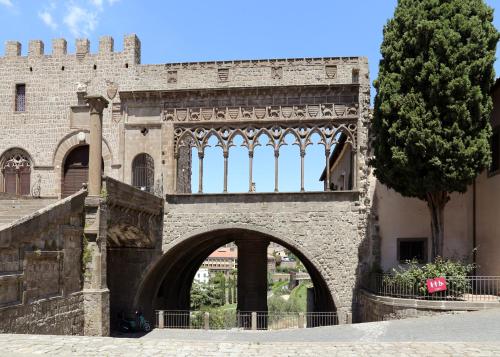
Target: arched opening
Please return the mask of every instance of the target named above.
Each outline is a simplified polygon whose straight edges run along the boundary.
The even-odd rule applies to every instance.
[[[145,153],[141,153],[136,156],[133,160],[132,165],[132,185],[138,189],[152,193],[154,188],[154,160],[149,154]]]
[[[17,148],[9,150],[1,157],[0,162],[2,183],[1,192],[3,192],[14,195],[29,195],[31,191],[31,173],[32,161],[29,155],[24,150]]]
[[[89,160],[89,145],[81,145],[71,150],[64,161],[63,175],[61,193],[63,198],[71,195],[81,189],[83,184],[88,182]],[[102,159],[102,173],[104,170],[104,162]]]
[[[311,312],[336,312],[335,304],[330,289],[319,270],[300,250],[288,243],[265,233],[236,228],[220,229],[194,236],[178,244],[167,251],[154,267],[150,270],[141,284],[134,303],[136,308],[141,309],[149,318],[153,320],[155,310],[182,311],[190,310],[190,293],[194,278],[200,267],[210,254],[218,248],[231,242],[235,242],[238,246],[238,310],[243,312],[254,311],[267,311],[267,253],[267,247],[270,242],[278,243],[294,254],[303,264],[310,276],[314,287],[312,295]],[[264,271],[259,267],[260,263],[264,265]],[[258,252],[264,249],[264,256]],[[241,279],[245,277],[246,282]]]

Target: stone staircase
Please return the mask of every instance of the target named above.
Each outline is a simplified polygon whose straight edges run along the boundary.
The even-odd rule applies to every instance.
[[[57,199],[45,198],[22,198],[24,199],[6,198],[7,199],[0,198],[0,227],[7,225],[21,218],[31,215],[37,211],[57,201]]]

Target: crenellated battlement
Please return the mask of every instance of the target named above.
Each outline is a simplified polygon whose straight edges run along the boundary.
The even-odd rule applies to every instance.
[[[75,39],[75,55],[79,60],[88,56],[104,56],[114,54],[114,39],[110,36],[102,36],[99,41],[98,53],[90,53],[90,41],[87,39]],[[44,42],[40,40],[29,40],[27,57],[32,58],[46,56],[59,57],[69,55],[74,55],[68,53],[66,39],[52,39],[52,54],[46,54]],[[141,46],[140,39],[134,34],[124,36],[123,45],[123,51],[118,53],[129,56],[135,61],[132,63],[139,64],[140,62]],[[4,57],[10,58],[17,57],[22,57],[22,44],[17,41],[6,41],[5,46]]]

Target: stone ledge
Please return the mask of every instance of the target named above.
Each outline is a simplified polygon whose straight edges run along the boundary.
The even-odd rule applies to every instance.
[[[500,308],[500,302],[481,302],[459,301],[422,300],[414,299],[395,298],[391,297],[375,295],[365,290],[361,290],[361,293],[368,299],[379,304],[389,306],[405,308],[410,308],[422,310],[433,310],[456,311],[465,311],[480,310],[492,308]]]
[[[185,204],[208,203],[220,203],[243,202],[248,203],[271,202],[316,202],[339,201],[357,202],[359,195],[359,191],[318,191],[314,192],[277,192],[255,193],[213,193],[191,194],[182,194],[166,195],[166,202],[170,204]]]

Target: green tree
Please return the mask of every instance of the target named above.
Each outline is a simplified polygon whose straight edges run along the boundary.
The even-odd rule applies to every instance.
[[[431,215],[432,241],[432,258],[443,255],[444,222],[442,217],[451,192],[465,192],[476,176],[490,164],[489,140],[491,133],[489,122],[492,104],[489,92],[494,82],[494,71],[493,66],[499,34],[492,24],[493,10],[480,0],[399,0],[394,16],[384,28],[384,38],[381,48],[382,58],[379,69],[379,77],[374,83],[376,91],[373,127],[375,136],[374,147],[375,158],[371,162],[375,169],[375,176],[385,185],[408,197],[416,197],[427,202]]]

